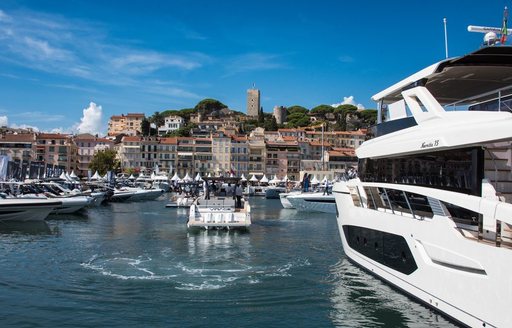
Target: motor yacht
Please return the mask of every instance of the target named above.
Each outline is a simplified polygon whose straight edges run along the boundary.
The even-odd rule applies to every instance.
[[[43,198],[19,198],[11,197],[9,198],[0,198],[0,222],[7,221],[42,221],[57,207],[62,206],[60,201]]]
[[[291,207],[284,207],[287,208],[293,208],[299,211],[307,212],[311,212],[336,213],[335,198],[333,194],[328,194],[321,192],[298,192],[300,193],[289,194],[285,197],[281,198],[281,202],[283,205],[283,199],[285,199],[285,204],[286,202],[290,203]]]
[[[191,229],[229,229],[247,229],[251,224],[251,207],[248,201],[241,196],[233,197],[233,195],[228,195],[219,188],[216,192],[206,194],[200,198],[196,198],[194,202],[190,207],[187,227]],[[237,191],[236,187],[240,188],[240,195],[242,195],[242,188],[239,184],[238,178],[222,178],[226,182],[232,183],[235,187],[233,192],[236,196]]]
[[[363,143],[356,151],[359,161],[359,177],[334,184],[333,191],[336,199],[338,224],[344,252],[350,260],[407,294],[458,322],[469,327],[512,327],[512,317],[509,307],[512,303],[512,114],[512,46],[487,46],[466,55],[438,62],[400,81],[372,97],[378,106],[378,123],[371,133],[371,139]]]

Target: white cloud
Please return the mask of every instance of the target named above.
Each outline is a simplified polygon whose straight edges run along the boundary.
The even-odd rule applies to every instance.
[[[9,17],[4,11],[0,10],[0,21],[8,21]]]
[[[93,102],[90,102],[89,107],[84,109],[83,110],[83,117],[81,118],[81,122],[77,125],[76,129],[81,133],[101,134],[102,124],[102,106],[99,106]]]
[[[24,67],[57,75],[76,77],[100,84],[137,88],[151,89],[154,75],[163,74],[167,77],[171,71],[191,71],[202,67],[212,61],[211,57],[201,52],[162,52],[151,49],[136,47],[132,40],[111,40],[102,25],[91,21],[72,20],[61,16],[40,13],[27,10],[12,11],[8,13],[0,10],[0,62],[6,62]],[[194,92],[187,90],[177,93],[176,97],[184,96],[186,98]]]
[[[25,124],[21,124],[19,125],[14,123],[9,126],[9,127],[15,129],[30,129],[36,132],[38,132],[41,130],[37,127]]]
[[[7,116],[0,116],[0,126],[8,126],[8,120]]]
[[[257,53],[249,53],[232,58],[226,66],[227,73],[224,77],[229,76],[240,73],[255,71],[269,70],[286,68],[285,64],[281,62],[281,56],[273,54]]]
[[[335,107],[337,107],[341,105],[351,105],[355,106],[359,109],[365,109],[365,107],[361,104],[356,103],[354,99],[354,96],[350,96],[346,97],[343,97],[343,101],[340,103],[333,104],[330,106]]]
[[[117,69],[134,75],[145,74],[167,67],[174,67],[186,70],[191,70],[200,67],[201,63],[196,59],[192,57],[190,58],[174,55],[164,55],[157,53],[145,52],[147,53],[133,53],[112,59],[112,65]]]

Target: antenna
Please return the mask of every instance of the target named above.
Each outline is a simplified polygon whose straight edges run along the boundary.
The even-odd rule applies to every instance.
[[[448,45],[447,28],[447,19],[445,18],[443,18],[444,28],[445,47],[445,52],[446,60],[448,57]]]
[[[503,28],[495,27],[479,26],[469,25],[467,29],[470,32],[485,33],[484,40],[484,45],[488,46],[493,45],[500,42],[504,44],[506,40],[506,36],[512,34],[512,30],[507,30],[508,8],[506,7],[504,8],[503,23]],[[498,38],[497,34],[501,34],[501,39]]]

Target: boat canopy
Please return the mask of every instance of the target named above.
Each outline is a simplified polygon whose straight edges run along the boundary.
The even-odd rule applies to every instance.
[[[444,60],[434,64],[408,77],[373,96],[374,101],[386,104],[394,103],[403,99],[401,92],[415,86],[425,86],[438,102],[443,105],[455,103],[469,105],[476,102],[472,97],[476,95],[481,95],[499,90],[510,86],[512,77],[512,46],[494,46],[480,49],[465,56]],[[502,97],[512,94],[511,90],[506,94],[501,94]]]

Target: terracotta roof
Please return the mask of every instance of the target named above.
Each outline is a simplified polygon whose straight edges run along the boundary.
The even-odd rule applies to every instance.
[[[141,141],[141,138],[138,136],[125,136],[122,138],[122,142],[134,142]]]
[[[96,137],[94,135],[87,133],[83,133],[85,134],[80,134],[75,136],[74,139],[77,140],[96,140]]]
[[[295,136],[282,136],[283,141],[297,141],[297,137]]]
[[[3,138],[0,139],[1,141],[14,142],[33,142],[34,140],[34,134],[29,134],[23,133],[25,134],[7,134],[1,137]]]
[[[291,146],[298,146],[298,143],[296,142],[270,142],[270,141],[266,143],[267,145],[272,146],[286,147]]]
[[[145,114],[143,113],[129,113],[125,116],[130,117],[145,117]]]
[[[232,140],[242,142],[244,142],[248,140],[248,137],[246,136],[233,136],[235,135],[231,136]]]
[[[52,133],[41,133],[37,135],[37,139],[67,139],[71,136],[66,134]]]
[[[344,147],[333,147],[332,149],[333,151],[346,152],[353,152],[355,151],[354,148]]]
[[[309,144],[312,146],[322,146],[322,142],[317,140],[314,140],[309,142]],[[329,142],[325,141],[323,143],[324,148],[325,147],[329,147],[332,145]]]
[[[356,131],[337,131],[336,133],[339,135],[347,135],[362,136],[366,134],[367,133],[364,133],[360,130]]]
[[[305,131],[306,135],[322,135],[322,133],[321,131]],[[323,134],[329,136],[333,136],[337,134],[337,132],[329,131],[325,131]]]
[[[346,156],[355,157],[355,152],[354,150],[350,151],[337,151],[331,150],[333,151],[328,151],[329,156]]]
[[[160,141],[161,144],[177,144],[178,142],[178,138],[174,137],[168,137],[164,138],[161,138]]]
[[[114,141],[110,139],[104,138],[97,138],[96,141],[99,142],[110,143],[114,143]]]
[[[292,128],[282,128],[278,129],[278,132],[298,132],[299,130]]]

